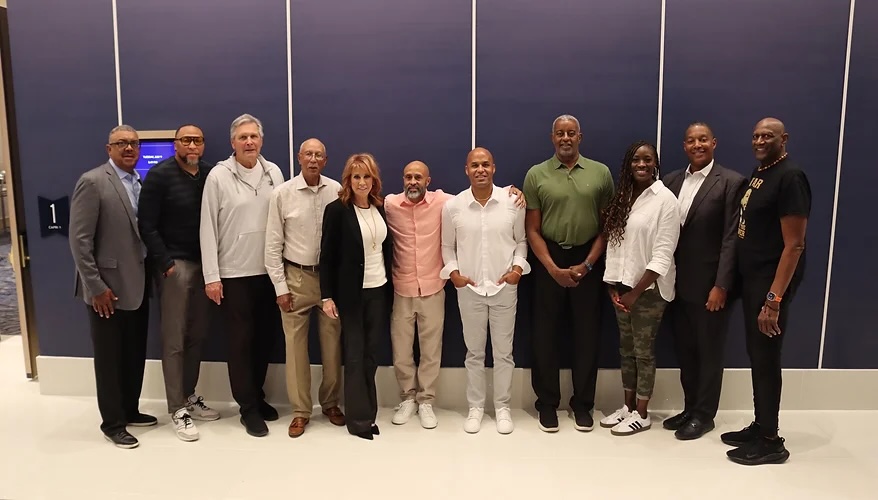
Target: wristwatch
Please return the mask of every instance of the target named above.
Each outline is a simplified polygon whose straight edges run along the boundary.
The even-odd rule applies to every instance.
[[[779,296],[773,292],[769,291],[766,297],[766,301],[769,302],[773,302],[778,304],[782,301],[782,297]]]

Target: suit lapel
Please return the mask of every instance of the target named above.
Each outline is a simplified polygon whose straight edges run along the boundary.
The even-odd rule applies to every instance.
[[[682,181],[685,176],[685,169],[682,175],[676,175],[672,177],[671,182],[667,185],[668,189],[676,196],[679,197],[680,192],[682,185]]]
[[[105,166],[105,171],[109,177],[110,182],[113,186],[120,199],[120,201],[124,207],[134,230],[136,234],[140,237],[136,216],[135,215],[126,189],[114,168],[108,162]]]
[[[348,215],[349,225],[355,240],[359,242],[359,247],[362,251],[365,261],[365,251],[361,228],[355,206],[352,201],[348,209]]]
[[[719,180],[720,176],[719,172],[715,165],[710,174],[704,181],[700,187],[688,211],[686,220],[684,226],[690,222],[699,205],[705,198],[707,194]]]

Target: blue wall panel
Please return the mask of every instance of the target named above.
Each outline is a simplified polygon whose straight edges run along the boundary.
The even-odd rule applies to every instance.
[[[733,2],[712,2],[708,8],[702,0],[668,0],[666,22],[662,140],[663,165],[666,171],[686,167],[687,161],[682,149],[682,138],[686,126],[693,121],[707,121],[718,137],[717,160],[725,166],[737,170],[748,177],[755,166],[750,143],[753,126],[762,117],[775,116],[784,121],[790,136],[788,151],[806,172],[812,188],[813,202],[807,233],[807,270],[805,280],[795,299],[784,349],[784,367],[815,368],[817,364],[826,279],[838,143],[849,10],[849,4],[830,0],[775,0],[769,3],[759,0],[741,0]],[[729,335],[728,366],[749,366],[744,347],[743,327],[738,310]]]
[[[117,123],[111,0],[48,0],[41,2],[10,2],[8,6],[13,78],[21,168],[19,172],[26,216],[31,273],[40,348],[42,355],[77,356],[92,356],[85,304],[73,296],[74,268],[67,239],[56,235],[44,239],[40,237],[37,196],[53,199],[71,195],[76,181],[82,173],[107,161],[106,145],[109,132]]]
[[[842,169],[839,188],[838,216],[836,228],[830,301],[824,355],[824,368],[878,368],[878,337],[875,333],[878,322],[878,310],[873,303],[873,282],[878,273],[875,252],[878,247],[878,229],[874,216],[875,187],[878,183],[878,171],[875,167],[874,143],[878,135],[878,47],[878,36],[874,29],[878,19],[878,3],[861,1],[856,4],[851,53]]]

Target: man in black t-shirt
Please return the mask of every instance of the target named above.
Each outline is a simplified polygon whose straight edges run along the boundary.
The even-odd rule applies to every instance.
[[[752,142],[755,157],[761,163],[753,172],[740,204],[737,247],[738,268],[742,278],[742,302],[746,333],[746,345],[751,364],[755,412],[755,421],[741,431],[724,433],[721,441],[737,448],[726,453],[733,462],[750,465],[784,462],[790,456],[778,434],[778,415],[781,397],[781,350],[789,315],[789,306],[803,277],[805,265],[805,233],[811,206],[811,190],[805,174],[786,154],[788,135],[782,122],[773,118],[765,118],[758,123],[753,131]]]

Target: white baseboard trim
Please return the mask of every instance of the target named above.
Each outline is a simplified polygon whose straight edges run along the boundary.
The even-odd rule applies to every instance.
[[[784,369],[783,410],[878,410],[878,401],[863,396],[865,388],[878,386],[878,370],[820,370]],[[95,389],[92,358],[37,356],[40,390],[43,395],[95,396]],[[752,392],[750,369],[726,369],[720,406],[722,410],[752,410]],[[221,362],[203,362],[197,392],[211,402],[232,402],[226,364]],[[449,409],[466,409],[465,389],[466,381],[464,368],[442,368],[437,390],[437,406]],[[658,369],[655,390],[650,407],[656,410],[675,410],[682,408],[682,391],[679,385],[679,369]],[[599,373],[596,392],[596,407],[600,410],[612,410],[621,406],[622,398],[620,370],[603,368]],[[141,398],[159,400],[166,399],[160,360],[147,360]],[[511,407],[531,409],[535,400],[528,369],[515,368]],[[392,367],[379,367],[377,377],[379,406],[394,407],[399,401],[399,390]],[[288,405],[283,364],[272,364],[269,368],[265,389],[268,401],[280,405]],[[572,391],[570,370],[561,370],[562,409],[566,408]],[[321,366],[312,364],[313,400],[317,404],[316,386],[321,377]],[[488,373],[488,394],[490,399],[491,369]]]

